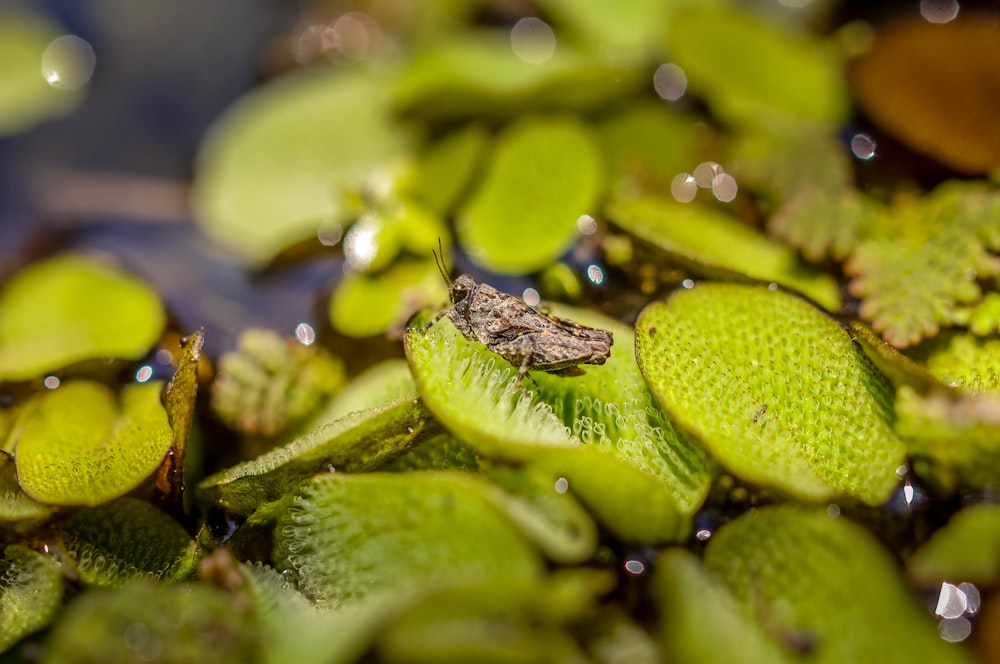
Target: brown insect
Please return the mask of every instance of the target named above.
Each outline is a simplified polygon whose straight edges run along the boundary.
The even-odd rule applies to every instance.
[[[502,292],[485,283],[481,284],[468,275],[461,275],[454,280],[450,279],[440,256],[434,253],[437,265],[448,286],[451,306],[437,314],[425,329],[446,316],[466,338],[483,344],[518,368],[518,382],[528,371],[537,370],[566,376],[583,375],[580,364],[603,365],[610,355],[613,338],[611,331],[589,327],[539,311],[513,296]]]

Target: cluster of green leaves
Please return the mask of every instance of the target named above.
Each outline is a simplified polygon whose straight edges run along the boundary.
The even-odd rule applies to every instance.
[[[204,232],[259,267],[297,243],[342,244],[345,269],[329,300],[329,324],[343,336],[366,337],[401,329],[406,358],[375,365],[346,384],[339,358],[265,331],[248,330],[210,385],[214,416],[260,454],[202,477],[197,471],[199,333],[187,340],[172,381],[118,384],[107,367],[132,369],[162,335],[166,317],[155,292],[118,269],[81,256],[58,256],[20,271],[0,291],[0,379],[20,389],[15,405],[0,410],[0,652],[38,631],[45,662],[222,659],[269,662],[662,661],[969,661],[966,650],[941,642],[911,585],[928,588],[945,580],[997,585],[995,505],[965,508],[914,553],[888,550],[863,527],[865,513],[889,501],[907,464],[937,492],[990,491],[1000,480],[1000,392],[997,381],[998,196],[982,184],[946,184],[924,197],[881,203],[853,188],[845,151],[833,138],[850,110],[839,59],[828,45],[806,29],[772,23],[726,2],[575,3],[547,0],[537,5],[553,22],[558,48],[544,64],[516,58],[506,31],[479,26],[464,12],[424,15],[405,64],[387,58],[284,77],[239,101],[207,136],[198,161],[194,205]],[[499,275],[540,275],[566,293],[580,293],[580,278],[562,258],[575,248],[639,275],[664,262],[693,279],[661,301],[645,302],[633,327],[581,307],[555,306],[555,314],[614,333],[611,357],[577,377],[528,373],[461,334],[448,319],[413,312],[446,304],[446,287],[432,252],[447,264],[456,241],[476,267]],[[673,177],[720,153],[746,191],[730,206],[704,197],[685,205],[667,195]],[[643,84],[666,58],[682,67],[711,117],[651,100]],[[821,262],[844,262],[864,317],[899,347],[933,335],[939,326],[967,326],[901,354],[862,324],[843,328],[828,314],[843,313],[839,284]],[[735,481],[761,507],[693,535],[692,524],[717,485],[723,497]],[[638,589],[656,614],[639,614],[629,601],[636,575],[649,580]],[[435,20],[468,22],[464,29],[430,39]],[[764,213],[766,231],[748,223],[746,209]],[[892,554],[906,555],[908,582]]]

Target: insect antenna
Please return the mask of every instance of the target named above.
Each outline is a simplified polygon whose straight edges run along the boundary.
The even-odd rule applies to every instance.
[[[434,256],[436,265],[439,271],[449,288],[451,288],[452,282],[447,271],[444,261],[444,256],[441,238],[439,236],[438,241],[438,251],[432,251]]]

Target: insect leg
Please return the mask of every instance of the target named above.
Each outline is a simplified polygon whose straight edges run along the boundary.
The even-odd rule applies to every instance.
[[[530,349],[524,356],[519,367],[517,379],[518,388],[523,387],[523,378],[527,375],[529,367],[531,366],[532,351]]]
[[[430,328],[443,317],[448,316],[452,311],[450,307],[441,311],[434,316],[430,321],[420,328],[421,332],[425,332]]]

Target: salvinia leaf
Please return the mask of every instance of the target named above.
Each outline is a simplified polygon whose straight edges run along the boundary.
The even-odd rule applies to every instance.
[[[666,301],[651,303],[637,320],[637,355],[639,366],[665,411],[680,427],[695,434],[714,457],[739,477],[807,499],[823,500],[846,493],[874,506],[886,500],[898,482],[896,470],[905,460],[905,447],[893,431],[892,388],[841,327],[813,306],[792,295],[755,286],[707,283],[676,292]]]

